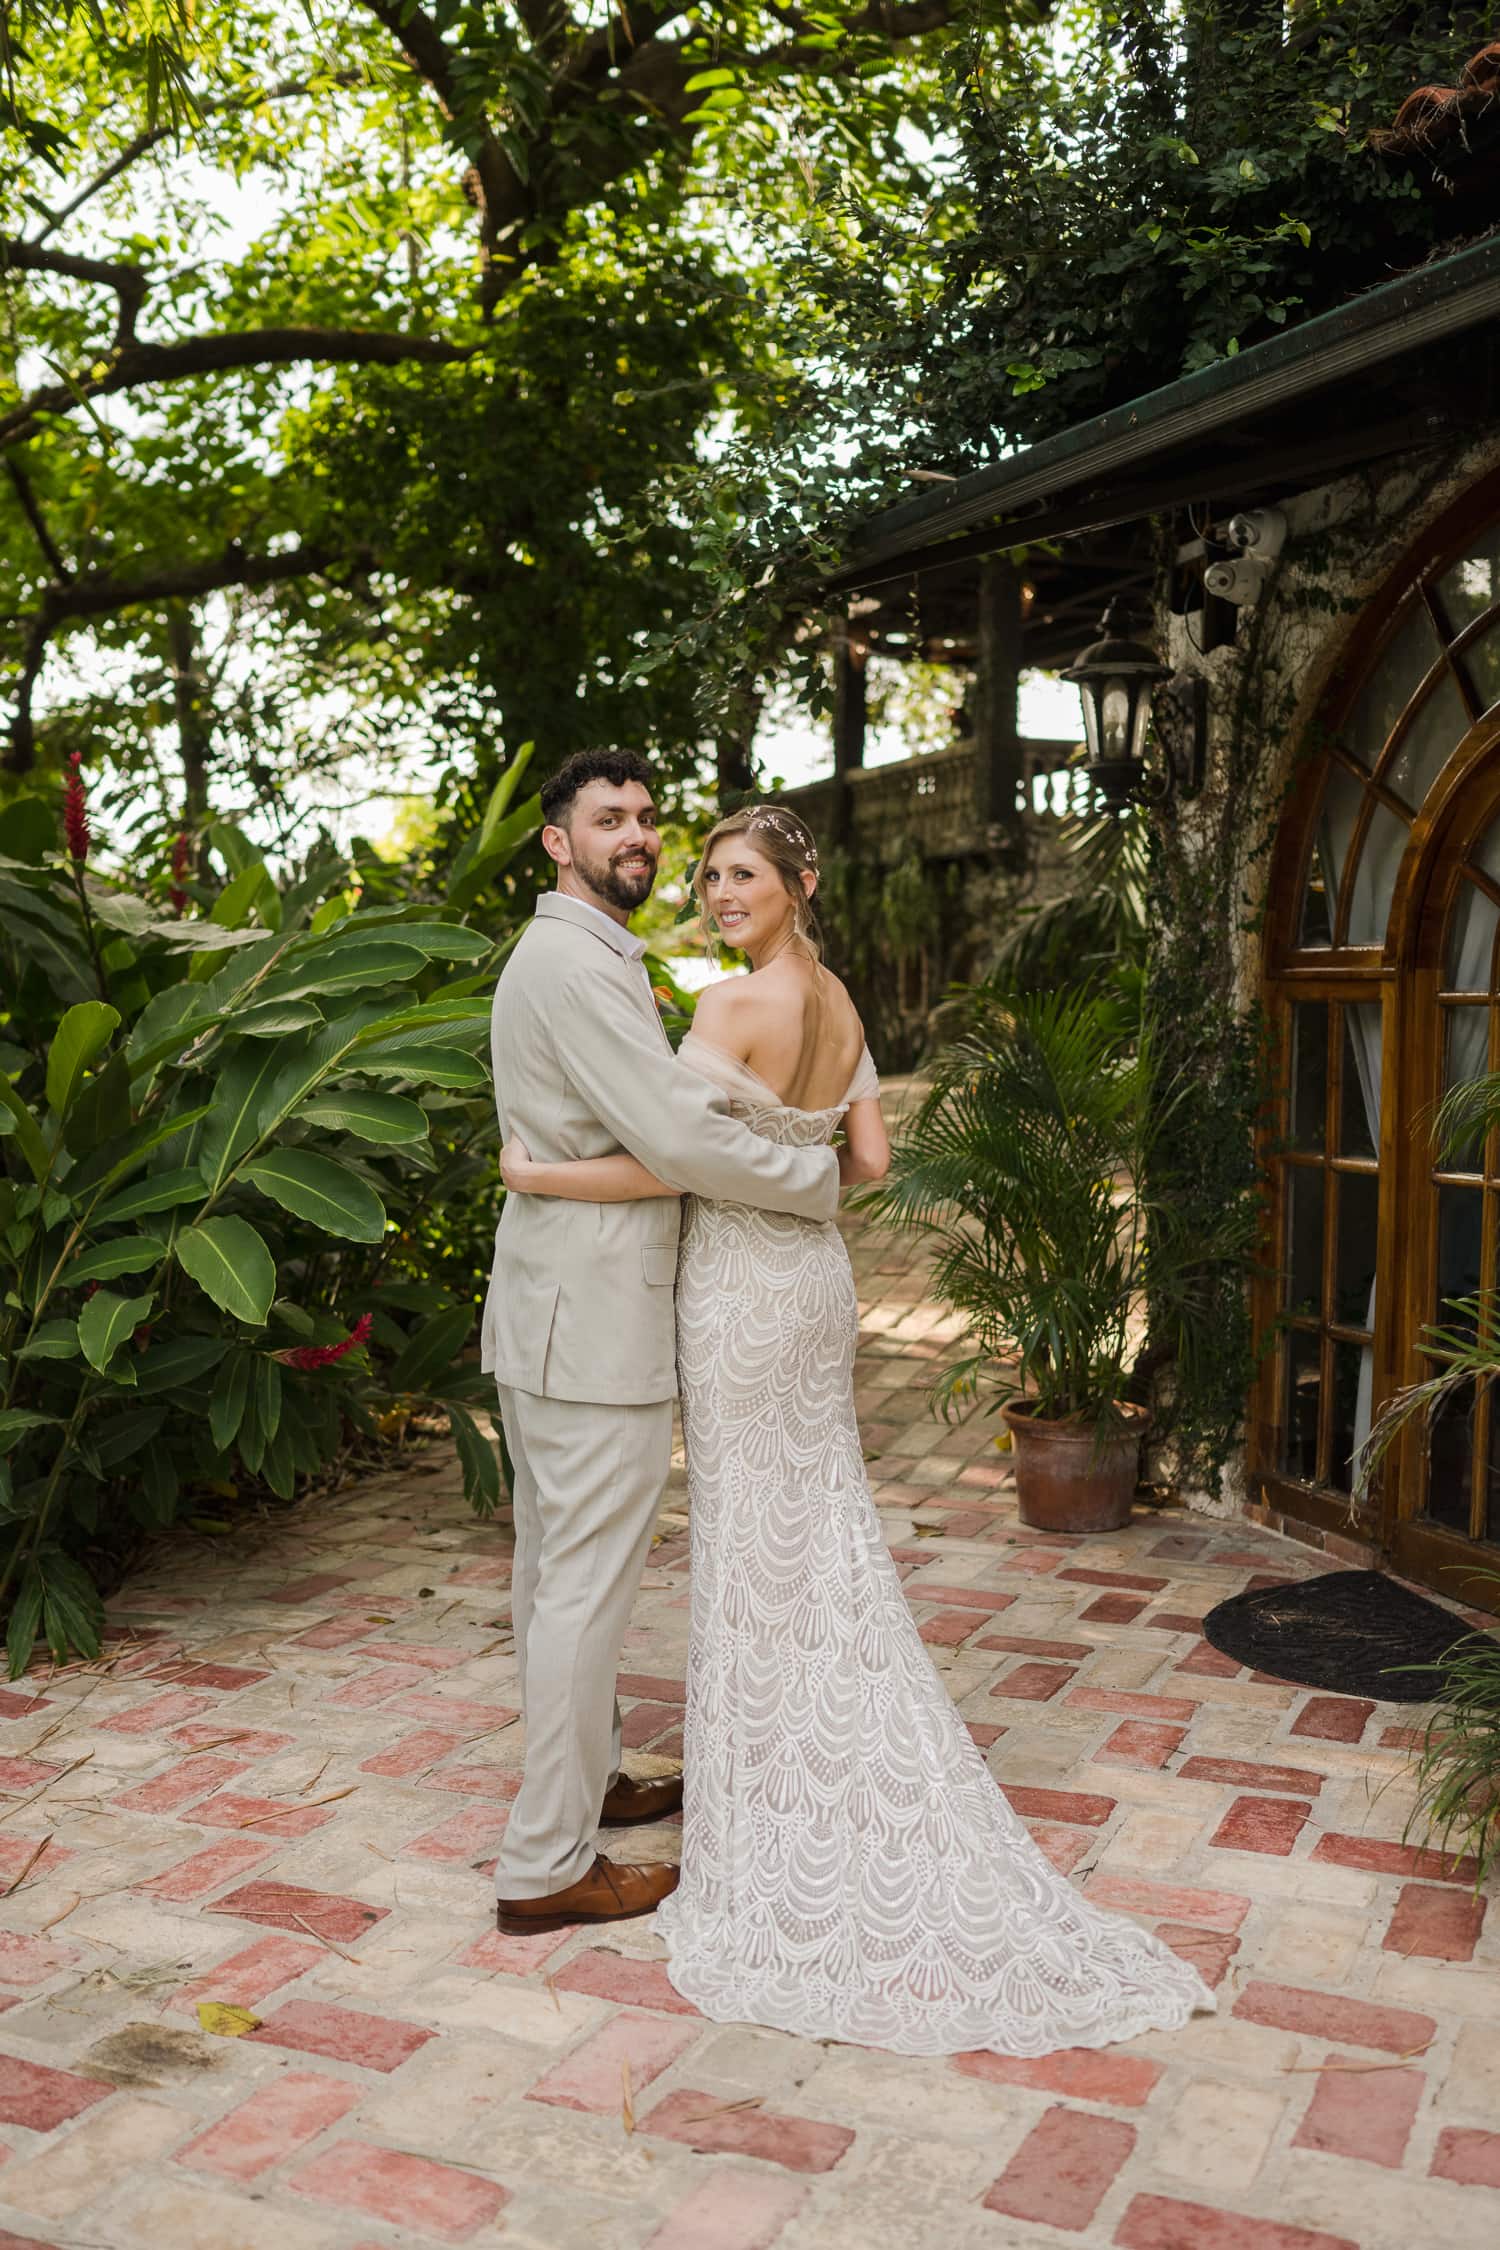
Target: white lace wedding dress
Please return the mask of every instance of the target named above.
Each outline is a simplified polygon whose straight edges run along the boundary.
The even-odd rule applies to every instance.
[[[922,2055],[981,2049],[1022,2056],[1120,2041],[1216,2005],[1194,1969],[1132,1923],[1093,1909],[1045,1859],[989,1774],[918,1634],[879,1529],[851,1399],[858,1312],[849,1260],[836,1226],[696,1199],[686,1205],[678,1281],[678,1349],[691,1500],[691,1628],[685,1744],[686,1793],[681,1885],[657,1912],[672,1985],[707,2016]],[[755,1073],[695,1034],[680,1057],[728,1093],[733,1111],[763,1137],[806,1145],[829,1141],[848,1103],[878,1090],[867,1052],[840,1107],[811,1113],[786,1107]]]

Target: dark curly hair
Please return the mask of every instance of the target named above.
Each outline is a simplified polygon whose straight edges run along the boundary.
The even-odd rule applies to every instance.
[[[654,792],[657,779],[647,761],[634,751],[605,748],[574,751],[540,787],[540,801],[545,824],[566,824],[566,815],[580,789],[593,781],[605,781],[616,787],[632,781]]]

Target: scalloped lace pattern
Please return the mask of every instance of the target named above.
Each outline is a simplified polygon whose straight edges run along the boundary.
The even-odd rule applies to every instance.
[[[673,1986],[707,2016],[922,2055],[981,2049],[1022,2057],[1125,2040],[1152,2028],[1175,2028],[1216,2002],[1194,1969],[1132,1923],[1090,1907],[1039,1851],[986,1768],[918,1634],[884,1543],[865,1471],[851,1393],[858,1310],[849,1260],[836,1226],[697,1200],[686,1207],[678,1292],[680,1377],[691,1494],[692,1581],[682,1882],[657,1913]],[[733,1099],[732,1110],[765,1137],[808,1144],[831,1139],[840,1111],[807,1112]]]

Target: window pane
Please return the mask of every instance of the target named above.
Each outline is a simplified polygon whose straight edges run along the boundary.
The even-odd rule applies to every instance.
[[[1327,1002],[1298,1003],[1293,1010],[1292,1142],[1296,1147],[1324,1151],[1326,1132],[1328,1006]]]
[[[1500,909],[1470,881],[1462,880],[1451,910],[1445,949],[1444,979],[1447,989],[1459,991],[1489,991],[1495,931],[1500,919]]]
[[[1482,1536],[1488,1541],[1500,1544],[1500,1412],[1500,1393],[1491,1386],[1486,1503]]]
[[[1336,1340],[1333,1346],[1333,1414],[1330,1457],[1326,1482],[1332,1489],[1347,1493],[1353,1489],[1353,1459],[1358,1446],[1368,1434],[1369,1423],[1371,1347]]]
[[[1325,1177],[1322,1168],[1287,1167],[1288,1229],[1286,1309],[1297,1314],[1318,1318],[1321,1311]]]
[[[1417,811],[1453,750],[1468,731],[1469,719],[1452,673],[1446,673],[1410,721],[1384,778],[1387,785]]]
[[[1469,1006],[1448,1006],[1443,1011],[1445,1019],[1443,1087],[1445,1091],[1484,1075],[1487,1069],[1490,1011],[1489,1005],[1480,1004]],[[1452,1169],[1478,1169],[1478,1151],[1471,1147],[1461,1152]]]
[[[1474,621],[1500,598],[1500,523],[1488,527],[1467,552],[1438,582],[1436,589],[1443,609],[1455,634]]]
[[[1337,1239],[1334,1314],[1340,1325],[1373,1330],[1379,1181],[1376,1173],[1339,1173],[1338,1177]]]
[[[1284,1387],[1280,1463],[1281,1471],[1307,1483],[1316,1482],[1320,1384],[1320,1346],[1318,1337],[1294,1330],[1285,1336]]]
[[[1367,766],[1372,767],[1419,685],[1442,651],[1424,603],[1415,600],[1371,677],[1360,694],[1340,739]]]
[[[1467,1535],[1469,1529],[1472,1468],[1474,1392],[1470,1385],[1442,1400],[1430,1418],[1428,1434],[1428,1483],[1426,1513],[1431,1519],[1449,1529]]]
[[[1460,659],[1476,691],[1481,709],[1487,711],[1500,701],[1500,619],[1466,649]]]
[[[1481,1189],[1449,1185],[1439,1188],[1437,1302],[1435,1318],[1444,1328],[1470,1334],[1473,1326],[1446,1309],[1453,1300],[1473,1297],[1480,1289],[1483,1203]]]
[[[1344,881],[1344,866],[1355,820],[1366,796],[1363,785],[1342,766],[1330,763],[1318,828],[1318,839],[1331,913],[1336,913]]]
[[[1409,836],[1409,826],[1386,806],[1377,804],[1365,835],[1358,863],[1349,882],[1349,910],[1346,936],[1350,945],[1383,943],[1396,878]]]
[[[1347,1004],[1343,1011],[1343,1054],[1339,1154],[1373,1157],[1377,1154],[1382,1077],[1381,1064],[1382,1017],[1379,1002]]]
[[[1311,949],[1326,948],[1332,944],[1332,910],[1329,890],[1325,880],[1321,852],[1315,845],[1311,855],[1306,893],[1304,899],[1299,943],[1302,947]]]

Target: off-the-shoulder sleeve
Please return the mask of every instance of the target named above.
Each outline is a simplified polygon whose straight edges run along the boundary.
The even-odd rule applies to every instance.
[[[865,1100],[877,1098],[880,1091],[880,1082],[867,1044],[862,1050],[855,1074],[845,1099],[849,1105]]]

